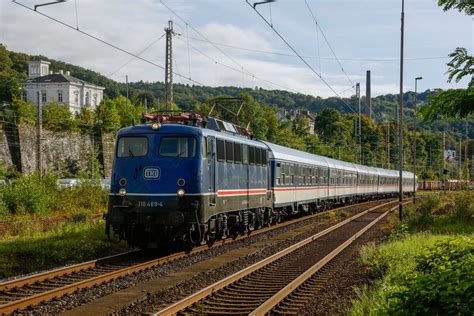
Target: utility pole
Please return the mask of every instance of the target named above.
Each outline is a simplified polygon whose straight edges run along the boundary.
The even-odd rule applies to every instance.
[[[126,96],[127,102],[128,104],[129,96],[128,81],[128,75],[126,75]]]
[[[415,91],[414,112],[414,121],[413,138],[414,136],[413,143],[413,203],[416,204],[416,162],[417,158],[416,141],[417,120],[417,82],[423,78],[421,77],[416,77],[415,80]]]
[[[462,162],[462,140],[460,136],[459,141],[459,159],[458,163],[459,173],[459,180],[463,179],[462,178],[462,165],[461,160]]]
[[[165,66],[165,109],[169,109],[170,104],[173,103],[173,81],[172,58],[172,36],[176,34],[173,29],[173,22],[168,20],[168,26],[165,30],[166,34],[166,43]]]
[[[443,164],[443,173],[442,171],[443,177],[443,190],[445,194],[446,188],[446,174],[447,176],[446,163],[445,155],[446,149],[446,127],[444,127],[443,134],[443,150],[442,154]]]
[[[41,93],[37,87],[37,107],[38,105],[37,114],[37,154],[36,152],[37,158],[37,169],[41,178],[43,175],[42,147],[41,143],[42,139],[42,106]]]
[[[362,164],[362,154],[361,135],[361,107],[360,88],[360,83],[356,83],[356,97],[358,104],[358,122],[357,126],[358,130],[357,129],[357,134],[358,140],[357,138],[358,143],[359,159],[359,164]]]
[[[466,173],[466,181],[469,181],[470,175],[468,165],[468,146],[469,142],[468,129],[468,120],[466,117],[465,122],[465,143],[464,154],[465,156],[464,161]],[[472,164],[472,161],[471,162]]]
[[[366,72],[366,98],[367,114],[370,118],[372,117],[372,113],[371,96],[371,72],[372,71],[368,70]]]
[[[390,123],[391,122],[387,121],[387,169],[390,169]]]
[[[402,188],[403,180],[402,176],[403,170],[403,61],[404,39],[404,0],[402,0],[401,19],[401,32],[400,55],[400,89],[399,102],[398,125],[398,132],[399,154],[399,218],[401,222],[403,219],[403,186]]]

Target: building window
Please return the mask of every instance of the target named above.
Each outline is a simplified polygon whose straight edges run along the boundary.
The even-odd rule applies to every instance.
[[[74,92],[75,96],[75,104],[77,104],[78,106],[79,102],[79,92],[77,91]]]
[[[90,92],[86,92],[86,98],[85,103],[86,105],[90,105]]]
[[[62,103],[63,101],[63,96],[62,92],[58,92],[58,102]]]
[[[96,106],[97,104],[97,94],[94,94],[93,99],[93,105]]]
[[[43,103],[47,102],[47,97],[46,92],[42,92],[41,96],[42,102]]]

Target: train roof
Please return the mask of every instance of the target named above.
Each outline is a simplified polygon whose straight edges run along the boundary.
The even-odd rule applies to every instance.
[[[271,151],[273,155],[273,158],[281,160],[289,161],[293,161],[306,164],[322,166],[329,167],[326,157],[321,156],[312,154],[298,150],[289,148],[279,145],[264,141],[262,141]]]

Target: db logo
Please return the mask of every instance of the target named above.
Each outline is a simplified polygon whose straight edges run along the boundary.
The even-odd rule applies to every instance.
[[[158,179],[160,176],[160,169],[158,168],[145,168],[144,171],[144,178],[147,179]]]

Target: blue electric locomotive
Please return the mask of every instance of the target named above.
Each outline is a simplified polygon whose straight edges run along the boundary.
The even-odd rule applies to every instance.
[[[107,232],[113,232],[133,245],[141,247],[151,247],[178,241],[187,244],[200,244],[250,231],[280,220],[284,216],[301,212],[317,211],[337,203],[344,203],[363,199],[383,197],[398,194],[397,172],[352,164],[295,150],[269,143],[255,140],[245,136],[246,131],[235,125],[212,118],[204,120],[194,115],[175,116],[157,116],[154,123],[124,128],[117,133],[115,156],[112,173],[109,209],[106,219]],[[404,173],[404,192],[411,193],[413,174]]]

